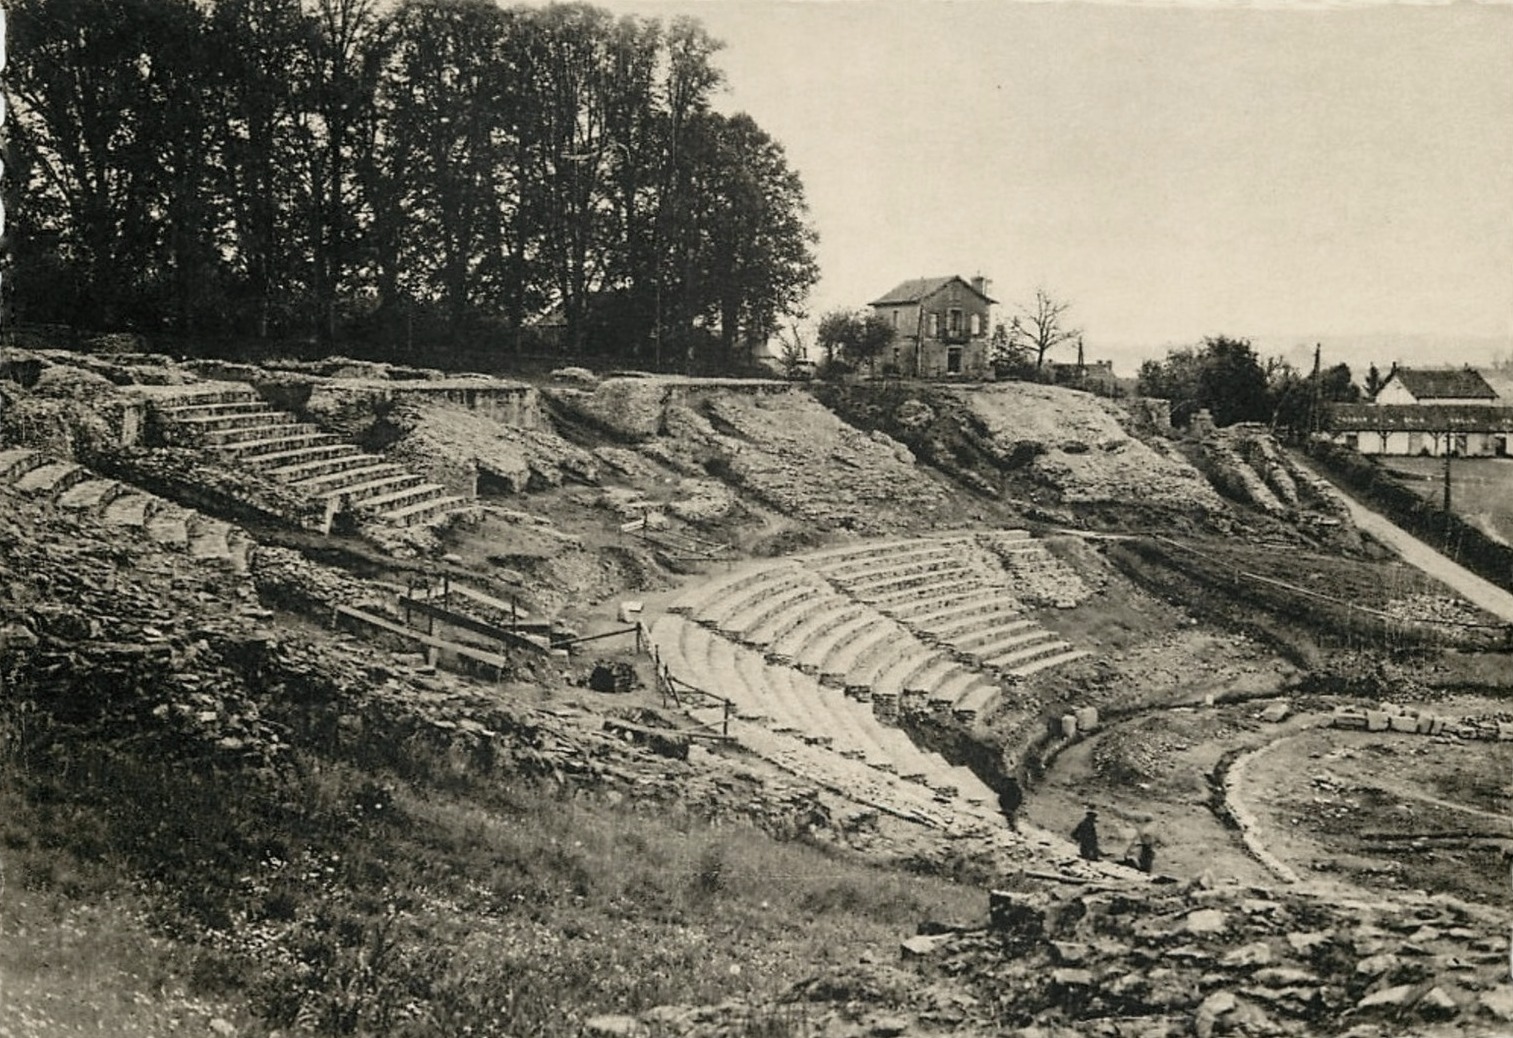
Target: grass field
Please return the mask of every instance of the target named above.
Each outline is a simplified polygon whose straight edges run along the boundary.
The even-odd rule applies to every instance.
[[[1484,532],[1503,543],[1513,544],[1513,459],[1497,458],[1452,459],[1451,466],[1451,497],[1452,509]],[[1384,467],[1402,477],[1405,484],[1436,504],[1443,500],[1444,461],[1438,458],[1416,457],[1380,458]]]

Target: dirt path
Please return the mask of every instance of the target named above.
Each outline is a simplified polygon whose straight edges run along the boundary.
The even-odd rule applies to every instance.
[[[1513,595],[1480,577],[1451,560],[1390,521],[1361,504],[1341,489],[1341,493],[1358,528],[1392,548],[1407,562],[1434,578],[1453,588],[1474,604],[1506,621],[1513,622]],[[1315,473],[1327,478],[1321,471],[1314,469]]]

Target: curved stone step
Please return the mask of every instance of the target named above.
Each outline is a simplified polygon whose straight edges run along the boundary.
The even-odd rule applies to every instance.
[[[355,454],[279,469],[269,470],[268,474],[296,488],[321,496],[331,489],[354,483],[366,482],[391,475],[408,474],[408,470],[396,464],[386,462],[373,455]]]
[[[1032,622],[1028,626],[1017,627],[1004,631],[991,631],[983,632],[969,640],[951,642],[953,650],[987,661],[1048,641],[1056,640],[1058,635]]]
[[[855,633],[855,635],[834,646],[820,664],[820,672],[823,677],[844,681],[847,675],[873,652],[881,650],[894,643],[899,636],[899,627],[885,617],[879,617],[876,621]]]
[[[815,674],[820,673],[827,659],[834,648],[882,619],[874,612],[866,610],[851,619],[828,628],[815,628],[804,640],[791,655],[799,669]]]
[[[690,614],[696,621],[718,628],[731,617],[747,608],[759,606],[772,596],[787,591],[797,583],[797,575],[794,570],[766,570],[759,579],[744,582],[738,587],[732,586],[718,598]]]
[[[984,662],[991,667],[1002,670],[1010,670],[1072,649],[1071,645],[1053,634],[1050,638],[1007,652],[984,658]]]
[[[1002,694],[1002,689],[984,684],[978,684],[969,689],[952,704],[952,713],[959,721],[971,722],[984,715],[998,700]]]
[[[894,591],[935,583],[944,583],[965,578],[978,576],[972,569],[956,559],[946,558],[916,563],[906,567],[891,568],[865,580],[841,582],[851,593],[859,596],[881,597]]]
[[[414,501],[399,495],[422,486],[424,482],[421,476],[401,469],[398,473],[392,473],[374,478],[348,484],[327,484],[315,495],[334,503],[338,507],[364,507],[370,502],[399,502],[398,508]],[[428,500],[435,495],[426,494],[417,500]],[[383,506],[383,510],[389,511],[391,506]],[[445,491],[442,487],[433,484],[439,490]]]
[[[887,555],[873,555],[858,560],[818,569],[827,579],[847,587],[865,586],[871,583],[886,581],[911,572],[924,572],[933,567],[959,564],[960,560],[947,547],[933,546]]]
[[[875,647],[858,658],[846,675],[845,680],[847,688],[856,687],[864,688],[876,695],[880,691],[890,691],[896,695],[900,689],[880,689],[880,677],[907,661],[926,655],[930,652],[930,648],[905,631],[896,631]]]
[[[728,615],[718,626],[721,632],[738,639],[762,643],[748,634],[766,625],[774,616],[778,616],[802,603],[810,602],[818,593],[811,585],[796,583],[789,587],[775,592]]]
[[[1020,619],[1023,614],[1021,604],[1006,591],[992,589],[984,594],[962,599],[955,599],[932,609],[911,611],[906,621],[912,625],[926,629],[943,638],[973,626],[990,617],[1001,617],[1007,620]],[[901,614],[905,611],[901,608],[895,611]]]
[[[899,589],[878,595],[857,595],[861,600],[869,602],[882,611],[889,611],[896,607],[908,607],[920,601],[951,596],[960,597],[983,594],[988,588],[977,577],[971,576],[937,583],[933,582]]]
[[[8,448],[0,452],[0,480],[13,483],[31,470],[52,460],[45,453],[29,448]]]
[[[197,560],[230,561],[230,547],[227,541],[232,529],[230,524],[212,517],[191,513],[186,519],[187,548],[191,557]]]
[[[144,527],[160,500],[153,496],[142,492],[129,490],[110,502],[103,511],[102,520],[111,525],[124,525],[139,528]]]
[[[766,650],[795,661],[808,640],[846,623],[870,615],[870,610],[860,604],[838,596],[831,596],[818,601],[810,608],[774,627],[772,635],[766,640]],[[754,641],[762,632],[753,632]]]
[[[130,490],[117,480],[96,477],[84,480],[63,493],[57,499],[58,507],[69,510],[89,512],[97,516],[102,515],[111,502]]]
[[[189,539],[188,519],[189,513],[177,506],[164,501],[147,519],[144,525],[147,533],[154,541],[167,547],[182,549],[186,547]]]
[[[55,498],[80,483],[91,478],[91,473],[81,465],[67,461],[50,461],[25,472],[12,482],[16,489],[31,494]]]
[[[440,518],[448,513],[464,508],[468,505],[468,500],[460,496],[441,495],[427,498],[401,508],[384,511],[378,514],[377,518],[381,521],[402,527],[417,526]],[[373,501],[364,502],[364,508],[371,506]]]
[[[159,417],[171,422],[176,422],[193,419],[198,417],[258,412],[269,410],[269,405],[260,398],[191,404],[159,406],[153,408]]]
[[[1024,678],[1043,670],[1088,657],[1092,654],[1086,651],[1070,648],[1055,655],[1046,656],[1008,668],[1007,672],[1017,678]]]
[[[244,460],[256,466],[257,459],[320,446],[339,446],[355,450],[350,444],[343,444],[333,435],[316,431],[309,431],[263,439],[241,441],[236,443],[213,445],[209,448],[231,457]]]

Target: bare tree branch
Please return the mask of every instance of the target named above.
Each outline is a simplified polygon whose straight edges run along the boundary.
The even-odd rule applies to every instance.
[[[1047,353],[1063,343],[1074,340],[1081,334],[1081,329],[1064,325],[1062,320],[1072,304],[1054,297],[1044,287],[1037,288],[1034,303],[1028,306],[1020,304],[1007,329],[1010,346],[1035,354],[1037,371],[1042,367]]]

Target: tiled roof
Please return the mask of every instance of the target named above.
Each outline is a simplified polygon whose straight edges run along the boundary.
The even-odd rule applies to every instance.
[[[1496,403],[1501,406],[1508,407],[1513,406],[1513,372],[1505,369],[1479,369],[1480,374],[1498,396]]]
[[[1387,432],[1402,431],[1467,433],[1471,432],[1502,433],[1513,432],[1513,409],[1489,405],[1335,404],[1329,407],[1328,427],[1335,432]]]
[[[1398,368],[1388,379],[1395,379],[1418,400],[1466,398],[1493,400],[1498,396],[1477,371],[1470,368]]]
[[[997,302],[977,291],[967,280],[955,275],[914,279],[904,281],[880,298],[872,302],[871,306],[911,304],[927,298],[954,281],[959,281],[970,291],[974,292],[991,303]]]

